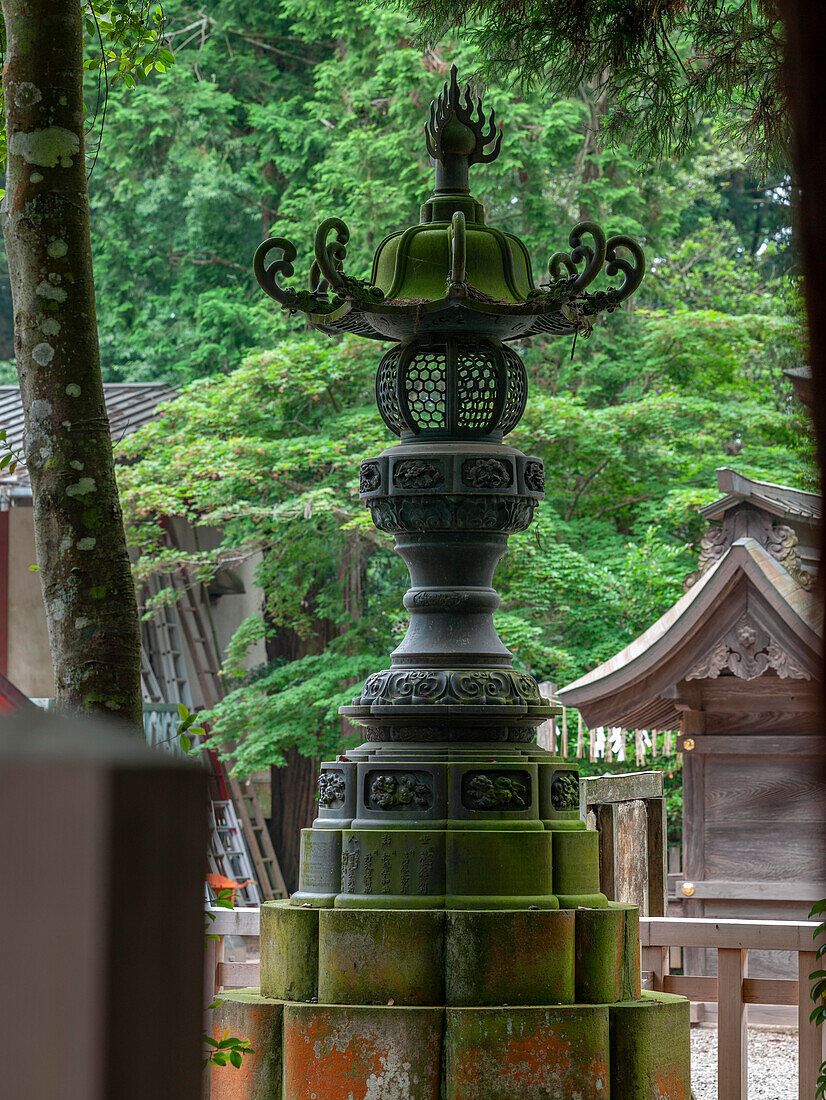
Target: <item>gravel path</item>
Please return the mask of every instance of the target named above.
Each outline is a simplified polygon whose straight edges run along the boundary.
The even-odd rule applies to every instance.
[[[797,1082],[798,1048],[796,1032],[749,1029],[748,1040],[748,1100],[797,1100],[798,1090]],[[717,1029],[693,1027],[691,1033],[691,1068],[692,1086],[697,1100],[717,1100]]]

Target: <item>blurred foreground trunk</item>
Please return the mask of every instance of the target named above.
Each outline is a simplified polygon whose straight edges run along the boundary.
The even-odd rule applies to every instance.
[[[84,143],[82,0],[1,0],[6,32],[4,87],[8,158],[3,224],[14,307],[15,348],[25,420],[25,460],[32,485],[38,568],[44,597],[58,702],[69,711],[97,711],[141,727],[140,644],[137,610],[118,497],[100,367],[94,295]]]

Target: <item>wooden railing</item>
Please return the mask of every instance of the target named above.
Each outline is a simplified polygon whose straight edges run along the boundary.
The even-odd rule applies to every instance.
[[[747,1096],[747,1005],[797,1005],[798,1011],[799,1079],[799,1100],[814,1100],[818,1071],[824,1056],[824,1033],[808,1021],[811,1008],[809,974],[817,968],[813,932],[819,926],[814,922],[735,920],[700,918],[641,918],[642,967],[645,987],[680,994],[695,1002],[716,1002],[718,1021],[718,1100],[744,1100]],[[798,979],[763,979],[748,977],[748,950],[794,952],[798,960]],[[670,948],[716,948],[718,977],[673,975],[668,972],[668,953]]]
[[[733,920],[641,917],[643,988],[680,994],[695,1002],[718,1002],[718,1100],[747,1100],[747,1049],[746,1006],[750,1004],[798,1006],[799,1077],[799,1100],[814,1100],[818,1069],[824,1057],[824,1029],[815,1028],[808,1019],[811,1008],[809,974],[816,969],[814,934],[816,922]],[[225,962],[222,936],[259,936],[259,909],[210,909],[209,931],[222,938],[208,942],[206,979],[208,1003],[221,988],[257,987],[260,980],[258,962]],[[796,952],[798,959],[798,979],[765,979],[748,977],[748,950]],[[668,955],[670,949],[687,947],[717,949],[718,977],[707,977],[669,974]]]

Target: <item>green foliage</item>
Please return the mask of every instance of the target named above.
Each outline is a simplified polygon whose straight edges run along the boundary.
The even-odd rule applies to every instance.
[[[698,121],[714,115],[718,128],[761,167],[784,160],[790,141],[783,70],[784,30],[776,0],[595,0],[563,4],[548,0],[399,0],[399,5],[423,21],[427,33],[437,40],[449,29],[462,28],[483,59],[482,72],[490,79],[501,80],[504,72],[525,86],[538,85],[551,95],[573,94],[583,85],[590,86],[604,111],[600,129],[610,143],[627,143],[645,161],[671,158],[691,150]]]
[[[810,1020],[817,1026],[822,1026],[826,1020],[826,970],[819,968],[809,974],[809,979],[814,983],[811,989],[810,995],[815,1007],[810,1014]],[[817,960],[822,960],[826,954],[826,922],[821,922],[815,929],[813,933],[813,940],[822,939],[815,952]],[[826,1061],[821,1064],[817,1082],[815,1100],[822,1100],[826,1093]],[[822,900],[814,905],[809,915],[810,919],[823,916],[826,911],[826,900]]]
[[[121,82],[129,89],[144,81],[153,70],[162,73],[174,62],[174,55],[164,47],[164,14],[161,5],[145,0],[94,0],[85,4],[84,23],[89,55],[84,61],[84,68],[94,72],[103,72],[111,87]]]
[[[199,716],[190,712],[184,704],[179,703],[177,708],[179,717],[179,723],[176,732],[183,750],[188,753],[192,748],[192,738],[205,736],[204,727],[195,725]]]
[[[427,51],[414,44],[418,27],[378,4],[347,0],[215,1],[208,12],[190,0],[173,0],[165,5],[165,33],[178,64],[110,102],[103,146],[90,184],[103,365],[107,381],[157,379],[179,382],[234,370],[247,355],[265,351],[295,327],[262,296],[251,274],[250,256],[270,230],[293,240],[299,252],[295,286],[305,283],[316,225],[328,213],[343,217],[352,230],[346,269],[352,276],[366,277],[374,248],[385,233],[409,223],[432,183],[422,135],[429,104],[452,60],[468,73],[478,61],[475,49],[456,39]],[[581,91],[556,103],[540,93],[505,87],[497,79],[485,95],[507,127],[502,154],[494,164],[473,172],[473,190],[486,205],[490,221],[524,236],[539,278],[550,253],[563,246],[574,222],[593,216],[610,230],[644,237],[650,259],[710,308],[721,309],[707,289],[709,272],[726,264],[718,288],[734,282],[759,293],[768,273],[787,263],[788,196],[784,190],[750,180],[739,155],[719,152],[711,125],[705,127],[691,156],[649,172],[626,146],[601,149],[593,139],[601,109]],[[672,308],[676,294],[658,295],[651,279],[638,304]],[[673,245],[684,241],[691,254],[672,257]],[[606,341],[598,334],[593,342],[603,352]]]
[[[96,74],[96,85],[92,99],[95,121],[103,128],[109,87],[121,82],[128,88],[133,88],[153,71],[163,72],[174,63],[174,56],[164,45],[164,14],[161,5],[145,0],[83,0],[83,25],[86,56],[83,63],[84,69]],[[5,168],[7,151],[5,121],[1,88],[0,90],[0,170]],[[0,52],[5,52],[5,26],[1,23],[2,31]]]
[[[253,281],[248,257],[270,230],[292,238],[300,252],[295,285],[307,275],[315,226],[328,213],[345,217],[351,227],[347,272],[363,277],[380,236],[413,221],[432,178],[421,134],[430,100],[454,59],[465,73],[478,61],[472,47],[457,37],[426,50],[415,44],[419,28],[379,4],[345,0],[217,1],[206,11],[188,0],[165,4],[167,35],[177,63],[110,105],[107,139],[91,186],[103,356],[109,379],[166,379],[188,384],[160,420],[121,443],[121,487],[140,577],[152,570],[186,569],[196,579],[252,554],[265,601],[261,614],[245,621],[231,643],[225,671],[230,692],[210,716],[215,739],[241,742],[233,753],[242,772],[277,763],[295,746],[306,756],[329,755],[343,744],[337,709],[405,634],[404,569],[357,502],[358,462],[391,442],[374,410],[373,379],[381,344],[304,335],[266,300]],[[810,434],[782,371],[801,361],[801,313],[790,267],[788,189],[750,179],[741,154],[720,146],[717,119],[700,124],[683,158],[648,171],[633,147],[599,148],[593,134],[605,107],[582,90],[558,102],[495,80],[485,95],[506,127],[502,156],[471,177],[490,221],[525,238],[538,276],[575,221],[588,216],[644,240],[650,271],[632,305],[602,320],[587,341],[535,338],[520,345],[532,384],[528,411],[511,441],[546,462],[547,496],[530,531],[514,538],[496,577],[503,601],[496,623],[520,666],[557,683],[569,682],[632,640],[678,599],[705,524],[697,509],[716,497],[716,468],[727,464],[750,476],[811,486]],[[161,516],[222,530],[218,548],[185,554],[164,547]],[[246,671],[246,654],[263,641],[269,658],[262,668]]]
[[[235,1068],[241,1068],[244,1055],[255,1053],[248,1039],[230,1035],[226,1030],[219,1041],[205,1033],[203,1036],[204,1042],[213,1048],[210,1054],[204,1061],[204,1066],[212,1066],[223,1067],[229,1065]],[[219,1000],[215,1005],[221,1004]]]

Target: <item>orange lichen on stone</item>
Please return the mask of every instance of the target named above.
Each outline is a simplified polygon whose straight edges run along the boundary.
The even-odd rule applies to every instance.
[[[537,1100],[558,1100],[576,1096],[580,1100],[609,1100],[610,1080],[608,1061],[608,1015],[605,1007],[560,1006],[559,1008],[449,1010],[446,1046],[446,1100],[509,1100],[522,1096]]]
[[[684,1069],[672,1066],[664,1069],[659,1069],[655,1071],[656,1100],[690,1100],[690,1090],[687,1084]]]
[[[213,1012],[213,1038],[220,1040],[225,1032],[248,1040],[253,1052],[244,1054],[240,1068],[230,1065],[211,1068],[210,1091],[211,1100],[275,1100],[280,1094],[282,1065],[281,1056],[281,1028],[282,1006],[279,1002],[270,1001],[251,991],[235,991],[224,998]]]
[[[284,1020],[284,1100],[420,1100],[440,1100],[442,1010],[384,1007],[308,1005],[286,1005]]]

